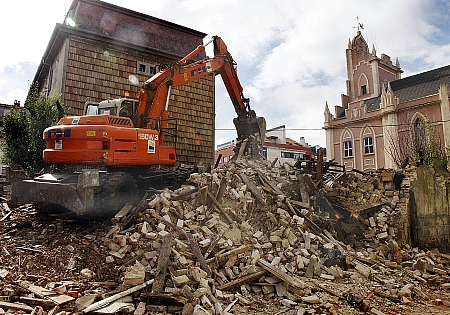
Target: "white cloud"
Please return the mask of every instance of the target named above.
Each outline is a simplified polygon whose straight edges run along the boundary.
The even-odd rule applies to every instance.
[[[281,1],[259,0],[225,0],[212,2],[205,0],[162,0],[158,1],[124,0],[107,0],[107,2],[140,12],[209,34],[205,41],[213,35],[221,36],[239,65],[238,72],[245,96],[251,98],[251,105],[259,116],[265,116],[269,128],[284,124],[288,129],[288,136],[296,140],[305,135],[307,143],[324,145],[324,131],[291,130],[322,128],[324,104],[327,100],[332,112],[334,105],[339,105],[341,94],[346,93],[345,82],[347,76],[345,54],[348,42],[356,33],[356,15],[364,26],[361,31],[371,49],[374,44],[378,56],[384,53],[390,56],[394,63],[397,56],[404,70],[404,76],[449,64],[450,56],[450,33],[448,25],[450,6],[444,1],[400,0],[395,1],[325,0],[308,1],[288,0]],[[72,1],[38,0],[18,0],[0,4],[1,12],[21,12],[16,14],[5,14],[0,23],[1,30],[12,30],[0,33],[0,39],[10,49],[3,49],[0,60],[0,101],[10,103],[15,99],[9,97],[8,85],[1,82],[8,79],[4,71],[5,67],[31,62],[38,65],[56,23],[61,23]],[[235,114],[228,96],[218,79],[216,94],[216,128],[234,128],[232,121]],[[216,134],[216,144],[235,138],[235,132],[223,131]],[[24,78],[35,77],[33,72]],[[22,90],[27,90],[26,81]]]

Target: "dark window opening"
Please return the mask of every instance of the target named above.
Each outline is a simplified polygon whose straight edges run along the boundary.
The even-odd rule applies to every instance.
[[[365,85],[361,86],[361,91],[362,95],[368,94],[367,93],[367,87],[368,86]]]
[[[267,159],[267,149],[263,149],[262,152],[262,156]]]

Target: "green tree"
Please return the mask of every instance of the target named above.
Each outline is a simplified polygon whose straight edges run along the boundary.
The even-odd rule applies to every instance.
[[[2,148],[4,155],[2,160],[6,164],[12,166],[20,166],[25,169],[28,173],[35,173],[49,166],[43,159],[42,153],[45,148],[45,142],[42,137],[44,129],[56,123],[58,118],[58,112],[56,106],[58,100],[58,96],[48,97],[38,92],[38,86],[35,82],[31,87],[24,105],[24,107],[15,108],[4,117],[4,121],[3,128],[0,133],[0,137],[3,139]]]

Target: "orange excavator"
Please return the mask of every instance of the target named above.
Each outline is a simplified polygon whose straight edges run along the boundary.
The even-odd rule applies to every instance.
[[[189,83],[212,73],[221,75],[237,115],[233,120],[237,131],[237,143],[244,145],[238,151],[250,151],[253,156],[258,155],[265,135],[265,118],[257,116],[250,108],[249,99],[243,96],[243,89],[236,74],[235,63],[226,46],[220,37],[214,36],[210,42],[199,46],[189,54],[153,76],[143,84],[137,99],[124,98],[93,103],[86,103],[84,116],[62,117],[57,125],[47,128],[43,135],[46,145],[43,155],[46,162],[58,164],[88,166],[76,172],[63,174],[44,174],[28,180],[23,172],[15,171],[12,176],[12,199],[16,201],[42,203],[46,206],[60,206],[79,215],[91,215],[100,216],[116,214],[126,203],[135,204],[139,199],[139,189],[147,188],[153,184],[152,180],[174,172],[161,169],[161,165],[178,169],[175,146],[164,144],[169,116],[169,100],[171,88]],[[214,57],[190,62],[212,42],[214,46]]]

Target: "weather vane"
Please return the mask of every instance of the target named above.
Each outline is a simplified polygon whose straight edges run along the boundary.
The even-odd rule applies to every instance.
[[[352,28],[357,28],[358,31],[361,31],[359,30],[364,29],[363,24],[359,22],[359,18],[360,17],[356,16],[357,22],[357,26]]]

